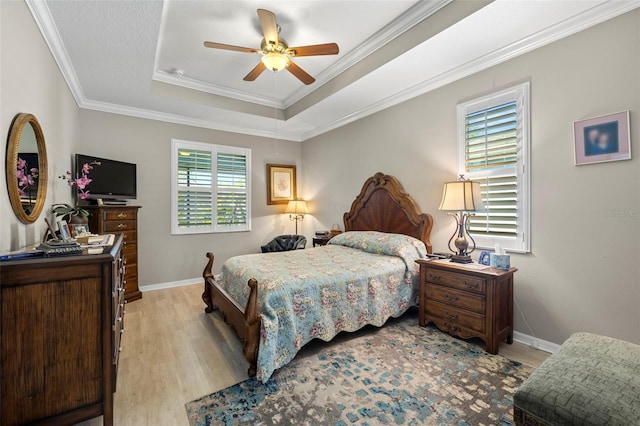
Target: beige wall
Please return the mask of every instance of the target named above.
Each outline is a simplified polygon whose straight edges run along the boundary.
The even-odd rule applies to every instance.
[[[86,110],[80,112],[80,152],[84,154],[137,163],[137,186],[138,198],[128,204],[143,206],[139,211],[139,277],[141,286],[165,283],[200,277],[206,261],[205,252],[210,251],[216,256],[214,267],[216,272],[227,258],[239,254],[260,252],[260,246],[276,235],[294,232],[294,224],[283,213],[285,206],[267,206],[266,201],[266,163],[299,164],[302,146],[299,142],[276,141],[258,137],[223,132]],[[252,232],[247,232],[172,236],[170,223],[171,205],[171,148],[171,138],[252,148],[252,170],[251,174],[252,196]],[[306,229],[304,224],[300,233],[305,232],[311,236],[311,228]]]
[[[517,266],[515,330],[559,344],[574,331],[585,330],[605,334],[640,343],[640,77],[640,10],[627,14],[364,119],[303,143],[304,196],[314,199],[316,213],[314,227],[325,228],[341,220],[365,178],[379,170],[397,176],[425,212],[433,213],[435,220],[432,238],[435,251],[446,251],[446,245],[454,226],[451,219],[438,210],[443,182],[456,178],[456,103],[527,80],[531,80],[531,107],[532,253],[525,255],[512,254],[512,265]],[[574,167],[572,121],[630,109],[633,160]]]
[[[55,177],[67,171],[64,167],[70,164],[71,153],[75,151],[78,141],[77,134],[79,110],[64,80],[25,3],[21,1],[0,1],[0,128],[2,132],[3,147],[0,151],[0,160],[3,172],[6,168],[6,142],[11,123],[16,114],[23,112],[33,114],[38,120],[44,133],[49,162],[48,185],[48,192],[43,213],[34,225],[24,225],[18,221],[11,208],[3,174],[0,195],[0,252],[17,249],[40,240],[46,226],[43,218],[49,213],[51,205],[56,202],[71,202],[71,193],[65,183]]]
[[[37,116],[45,135],[49,161],[49,180],[47,201],[40,219],[34,225],[23,225],[16,218],[10,206],[7,191],[0,191],[0,252],[16,249],[39,241],[45,229],[44,216],[51,217],[50,210],[52,203],[71,203],[71,192],[65,182],[56,178],[71,168],[73,155],[77,152],[138,163],[138,199],[133,203],[140,205],[139,274],[141,286],[178,281],[200,277],[206,261],[205,252],[212,251],[216,256],[215,269],[218,270],[223,261],[232,255],[259,251],[259,247],[277,234],[293,233],[294,226],[282,212],[285,206],[266,206],[266,163],[300,164],[301,144],[209,130],[85,110],[79,110],[50,52],[25,3],[21,1],[0,1],[1,26],[0,43],[0,121],[5,141],[13,117],[20,112],[28,112]],[[252,232],[189,236],[170,236],[170,143],[171,137],[252,148]],[[0,150],[0,158],[4,171],[6,147]],[[311,236],[312,230],[303,224],[301,230]]]
[[[588,330],[640,343],[640,194],[640,121],[640,11],[635,11],[362,120],[302,144],[283,142],[90,111],[79,111],[24,2],[0,1],[0,126],[5,141],[12,118],[19,112],[31,112],[40,120],[46,139],[50,168],[46,213],[54,202],[70,202],[70,193],[63,182],[55,178],[71,167],[71,156],[77,152],[136,162],[139,168],[140,242],[140,277],[142,286],[199,277],[207,250],[216,253],[216,268],[230,255],[254,251],[273,235],[292,232],[294,226],[282,212],[283,206],[266,206],[265,164],[269,162],[298,164],[300,180],[299,195],[309,200],[313,215],[304,220],[302,230],[309,238],[313,232],[339,222],[366,178],[379,170],[397,176],[423,209],[436,218],[432,238],[436,250],[444,250],[453,227],[450,218],[437,210],[443,183],[455,177],[455,105],[461,101],[526,80],[532,81],[532,254],[513,255],[512,263],[520,269],[516,276],[516,330],[560,344],[573,331]],[[170,143],[171,137],[253,148],[253,232],[190,236],[170,236]],[[579,167],[573,166],[572,121],[622,110],[631,110],[633,160]],[[0,252],[38,241],[45,227],[41,218],[36,225],[21,225],[11,211],[6,191],[0,191]],[[0,160],[5,167],[5,149],[1,149]]]

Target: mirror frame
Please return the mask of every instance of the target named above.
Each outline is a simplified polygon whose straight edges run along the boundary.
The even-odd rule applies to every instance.
[[[34,223],[38,218],[43,208],[45,203],[48,181],[48,163],[44,135],[39,123],[34,115],[26,113],[20,113],[15,116],[11,126],[7,144],[6,165],[6,175],[7,187],[11,205],[16,216],[22,223],[29,224]],[[35,205],[31,213],[27,214],[23,208],[18,190],[17,179],[17,164],[21,137],[24,129],[27,124],[31,125],[36,138],[38,153],[38,187]]]

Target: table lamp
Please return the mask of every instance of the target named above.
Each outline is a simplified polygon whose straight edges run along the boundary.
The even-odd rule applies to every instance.
[[[463,175],[460,175],[459,181],[445,183],[442,200],[438,210],[447,211],[454,211],[447,214],[453,216],[456,221],[456,230],[453,234],[448,243],[449,248],[454,254],[451,259],[452,262],[461,263],[471,263],[473,259],[468,255],[475,250],[476,245],[474,240],[468,232],[468,217],[474,215],[474,213],[467,213],[484,209],[480,192],[480,184],[469,180],[465,180]],[[472,250],[468,250],[469,244],[467,240],[467,235],[473,244]],[[451,243],[455,238],[456,251],[451,247]]]
[[[298,221],[302,221],[304,219],[304,215],[309,213],[307,206],[305,201],[297,200],[289,201],[289,202],[285,211],[285,214],[288,213],[291,221],[295,221],[295,234],[298,235],[297,226]]]

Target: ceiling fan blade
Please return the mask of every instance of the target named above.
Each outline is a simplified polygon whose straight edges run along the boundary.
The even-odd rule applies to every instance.
[[[254,81],[266,68],[266,67],[261,60],[244,78],[243,79],[243,80],[248,81]]]
[[[250,48],[231,45],[213,42],[205,41],[204,44],[205,47],[226,50],[235,51],[249,53],[256,53],[260,52],[259,50]]]
[[[294,62],[290,60],[290,64],[286,69],[290,72],[297,78],[306,85],[312,84],[315,80],[314,78],[301,68],[294,63]]]
[[[276,18],[275,14],[273,12],[263,9],[258,9],[257,11],[264,36],[265,41],[269,44],[278,45],[278,32]]]
[[[324,43],[326,44],[321,44],[305,46],[291,47],[286,50],[291,53],[291,56],[305,56],[328,55],[334,55],[339,53],[339,46],[335,43]]]

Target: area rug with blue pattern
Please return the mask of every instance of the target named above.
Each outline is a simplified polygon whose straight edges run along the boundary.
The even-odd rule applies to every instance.
[[[383,328],[367,327],[355,333],[343,333],[330,342],[310,342],[291,363],[280,369],[265,383],[250,379],[185,404],[191,426],[253,424],[334,425],[426,424],[433,425],[512,425],[512,394],[532,372],[532,368],[501,356],[488,354],[481,345],[469,343],[440,332],[432,326],[418,327],[417,311],[413,310],[398,319],[390,319]]]

